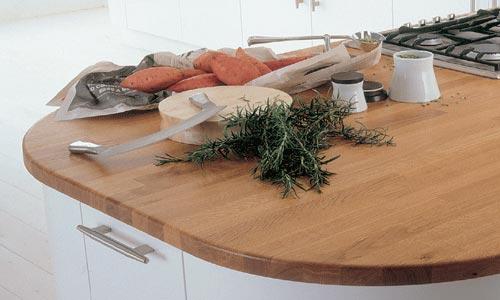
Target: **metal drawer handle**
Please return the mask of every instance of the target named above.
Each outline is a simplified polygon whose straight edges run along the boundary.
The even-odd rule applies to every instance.
[[[89,228],[79,224],[76,228],[85,235],[107,247],[108,247],[128,257],[143,263],[146,264],[150,261],[145,255],[154,251],[155,250],[147,245],[142,245],[135,248],[132,248],[121,243],[105,235],[107,233],[111,232],[112,230],[110,227],[103,225],[93,228]]]

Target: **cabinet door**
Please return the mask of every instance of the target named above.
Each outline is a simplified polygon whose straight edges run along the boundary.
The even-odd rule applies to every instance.
[[[84,240],[81,234],[76,230],[76,226],[82,223],[81,215],[80,202],[44,185],[44,197],[45,201],[48,226],[49,242],[51,250],[51,258],[54,277],[56,285],[56,294],[58,300],[64,300],[68,299],[77,300],[90,300],[90,290],[87,269],[87,265]]]
[[[449,13],[462,14],[466,13],[470,11],[470,0],[443,0],[439,1],[431,0],[421,0],[417,1],[409,0],[399,0],[394,2],[394,27],[398,27],[405,23],[412,22],[410,23],[416,24],[420,19],[432,20],[433,17],[437,16],[446,17]]]
[[[181,36],[180,24],[180,17],[179,0],[125,0],[125,5],[127,28],[155,35],[162,37],[176,40],[180,40]]]
[[[322,0],[312,13],[312,26],[313,34],[320,35],[324,34],[351,35],[352,33],[364,30],[377,32],[392,29],[393,25],[392,18],[392,0],[351,1],[331,0]]]
[[[85,236],[92,300],[135,300],[139,299],[158,300],[185,300],[183,270],[182,252],[178,249],[171,246],[136,229],[83,204],[82,205],[82,214],[84,226],[91,228],[104,225],[109,227],[113,230],[105,235],[128,246],[135,247],[145,244],[153,248],[155,252],[145,255],[150,259],[147,264],[142,263],[125,256]]]
[[[240,5],[239,1],[229,0],[220,0],[215,2],[203,0],[181,0],[180,5],[182,36],[182,41],[191,44],[214,49],[226,47],[236,48],[243,45],[242,44]]]
[[[275,0],[271,1],[265,0],[241,0],[241,7],[243,35],[243,42],[246,47],[248,36],[278,36],[278,37],[311,35],[311,19],[310,4],[309,0],[304,0],[297,9],[295,0]],[[265,44],[263,46],[272,48],[277,53],[289,51],[312,46],[312,41],[292,41],[288,42]]]

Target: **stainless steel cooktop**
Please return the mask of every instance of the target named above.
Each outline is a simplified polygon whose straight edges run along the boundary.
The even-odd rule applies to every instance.
[[[434,65],[491,78],[500,79],[500,9],[481,10],[474,14],[457,17],[452,13],[446,18],[435,17],[432,22],[420,21],[418,25],[406,24],[398,29],[384,33],[386,39],[383,46],[383,54],[390,55],[398,51],[413,49],[430,51],[435,54]]]

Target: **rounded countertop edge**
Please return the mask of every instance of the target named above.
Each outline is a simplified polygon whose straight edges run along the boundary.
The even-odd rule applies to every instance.
[[[114,199],[85,188],[68,179],[50,173],[38,162],[34,160],[26,144],[32,129],[45,118],[49,118],[51,114],[36,122],[25,134],[22,145],[24,165],[30,174],[43,184],[69,196],[156,238],[199,258],[222,267],[251,274],[277,279],[308,283],[354,286],[394,286],[428,284],[470,279],[492,275],[500,273],[500,255],[468,260],[425,264],[397,266],[369,266],[326,264],[278,260],[271,257],[261,257],[224,248],[204,241],[136,211]],[[153,221],[155,226],[149,225]]]

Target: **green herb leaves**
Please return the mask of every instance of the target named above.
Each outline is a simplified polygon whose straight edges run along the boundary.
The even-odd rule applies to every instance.
[[[319,193],[323,185],[329,184],[329,176],[334,174],[323,167],[340,156],[329,158],[320,155],[321,151],[331,147],[329,140],[334,137],[342,137],[352,141],[356,144],[383,145],[393,145],[392,137],[388,136],[383,129],[368,129],[361,124],[356,128],[344,125],[344,118],[350,114],[350,107],[325,97],[319,96],[307,103],[296,99],[291,105],[281,102],[268,102],[263,106],[240,109],[234,114],[224,118],[225,126],[224,138],[212,141],[207,141],[194,151],[185,153],[185,157],[177,158],[167,154],[156,159],[158,165],[175,162],[191,162],[203,166],[205,162],[214,160],[219,157],[226,159],[256,159],[256,165],[252,170],[254,176],[262,180],[268,181],[281,187],[283,197],[296,192],[296,188],[304,190],[314,189]]]

